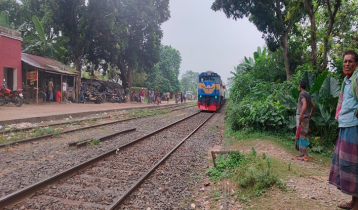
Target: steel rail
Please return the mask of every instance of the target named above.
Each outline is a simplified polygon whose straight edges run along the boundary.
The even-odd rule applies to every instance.
[[[77,128],[69,130],[54,134],[49,134],[41,136],[31,138],[17,141],[12,142],[5,144],[0,144],[0,148],[4,148],[8,146],[11,146],[26,143],[35,141],[43,139],[52,137],[55,135],[62,135],[67,133],[79,131],[89,129],[107,125],[114,124],[127,121],[148,117],[148,115],[145,116],[129,118],[127,119],[116,120],[111,122],[103,123],[95,125],[87,126],[81,128]],[[177,110],[189,108],[195,106],[195,105],[191,106],[187,106],[179,109],[171,110],[173,111],[177,111]]]
[[[0,209],[13,205],[17,203],[30,196],[37,191],[49,185],[71,176],[83,170],[104,159],[110,156],[115,154],[119,149],[123,149],[128,147],[143,140],[152,136],[172,126],[190,118],[200,113],[202,111],[198,111],[198,112],[172,123],[153,132],[142,137],[136,139],[117,148],[102,154],[98,156],[75,166],[62,172],[56,174],[46,179],[26,187],[22,189],[0,198]]]
[[[111,210],[118,209],[120,205],[125,199],[129,194],[139,187],[144,180],[153,172],[154,172],[156,168],[160,165],[175,151],[190,137],[206,123],[215,113],[212,113],[205,121],[196,128],[187,136],[180,142],[169,152],[160,160],[150,169],[135,182],[125,193],[121,195],[121,197],[116,200],[108,209]]]
[[[103,142],[115,136],[128,133],[131,132],[136,131],[136,128],[130,128],[132,129],[128,129],[116,132],[99,138],[97,139],[101,142]],[[87,139],[87,140],[79,142],[75,142],[67,144],[70,146],[76,146],[77,148],[77,149],[82,147],[87,146],[87,145],[91,140],[92,139]]]
[[[4,134],[12,132],[19,132],[34,129],[38,127],[53,126],[63,125],[68,124],[81,122],[90,120],[91,121],[97,121],[97,120],[109,118],[111,116],[104,116],[102,117],[98,117],[85,119],[70,121],[64,122],[60,122],[44,124],[37,126],[30,127],[17,129],[13,129],[2,131],[0,131],[0,134]],[[171,108],[177,106],[181,106],[179,105],[166,105],[165,107],[157,108],[156,109],[158,110]],[[144,109],[152,109],[156,107],[154,106],[152,107],[144,107]],[[125,109],[128,110],[136,110],[132,108],[133,109]],[[138,107],[137,109],[139,109]],[[124,109],[123,111],[125,111]]]

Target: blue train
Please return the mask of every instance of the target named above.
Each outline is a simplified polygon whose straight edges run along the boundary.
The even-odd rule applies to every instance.
[[[216,111],[224,104],[225,96],[227,95],[226,90],[225,84],[222,81],[220,75],[214,72],[208,71],[207,72],[203,72],[199,74],[198,81],[198,100],[197,104],[199,109],[201,110],[212,111]]]

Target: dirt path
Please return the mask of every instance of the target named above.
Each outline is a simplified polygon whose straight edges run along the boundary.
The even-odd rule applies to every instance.
[[[295,169],[284,178],[287,186],[287,191],[282,191],[274,187],[266,192],[263,196],[251,200],[245,203],[241,202],[236,198],[241,196],[236,194],[235,186],[227,180],[211,183],[210,187],[204,187],[200,189],[195,189],[193,193],[196,197],[196,203],[200,203],[201,209],[298,209],[325,209],[329,210],[334,209],[340,209],[336,207],[340,202],[349,201],[351,197],[342,193],[335,187],[328,183],[329,167],[327,164],[320,164],[319,159],[310,157],[312,161],[306,162],[296,160],[295,155],[272,142],[263,140],[255,140],[251,141],[240,141],[230,146],[230,150],[237,150],[241,152],[248,153],[252,151],[252,146],[260,154],[264,153],[268,156],[277,160],[286,167],[290,165]],[[208,155],[208,167],[212,167],[211,155]],[[210,182],[209,178],[205,177],[201,185],[202,186],[206,183]],[[225,145],[223,148],[216,147],[211,150],[218,150],[229,147]]]

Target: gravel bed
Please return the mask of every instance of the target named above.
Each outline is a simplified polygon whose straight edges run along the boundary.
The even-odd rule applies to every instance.
[[[222,144],[222,133],[217,131],[224,129],[224,111],[222,108],[220,111],[182,145],[169,157],[163,165],[159,166],[149,178],[144,181],[142,185],[127,197],[120,209],[179,209],[192,209],[192,204],[196,205],[195,209],[205,209],[205,206],[195,203],[195,197],[200,195],[193,194],[193,189],[199,189],[203,187],[200,184],[205,172],[208,168],[208,157],[210,148]]]
[[[48,209],[67,208],[71,209],[80,208],[83,202],[87,204],[86,209],[95,209],[108,207],[120,195],[124,192],[142,175],[154,165],[187,135],[208,117],[211,113],[201,113],[164,131],[157,134],[128,148],[118,151],[118,154],[111,156],[80,173],[56,184],[39,191],[32,197],[14,206],[13,209],[18,209],[22,207],[26,209],[40,208],[41,209]],[[73,204],[60,203],[61,199],[71,200]],[[44,202],[43,197],[47,197],[47,202]],[[39,207],[38,204],[41,199],[42,203]],[[88,204],[95,203],[93,207]],[[54,197],[52,200],[48,197]]]
[[[185,117],[197,111],[197,108],[193,107],[188,109],[184,112],[179,111],[157,116],[138,119],[88,130],[62,135],[59,139],[54,138],[29,144],[20,145],[14,148],[11,148],[9,152],[0,152],[0,183],[0,197],[2,197],[48,177],[110,150],[133,140],[134,139],[144,135]],[[76,141],[83,139],[88,139],[112,133],[116,131],[130,128],[137,127],[137,131],[123,135],[117,136],[96,146],[90,147],[85,147],[78,149],[69,148],[66,143]]]

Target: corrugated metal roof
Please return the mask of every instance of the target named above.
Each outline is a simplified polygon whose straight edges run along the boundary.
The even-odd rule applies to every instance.
[[[77,75],[74,68],[71,67],[67,65],[65,65],[59,61],[50,58],[33,55],[25,53],[22,53],[22,57],[21,59],[23,62],[36,68],[42,69],[42,70],[59,74],[64,74]]]

